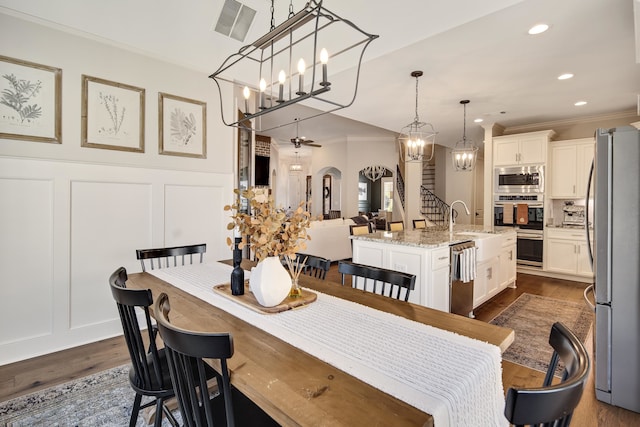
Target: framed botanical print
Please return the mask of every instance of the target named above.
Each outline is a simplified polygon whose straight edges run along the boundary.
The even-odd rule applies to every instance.
[[[144,152],[145,89],[88,76],[82,75],[82,146],[87,147],[137,152]]]
[[[201,158],[206,158],[206,103],[165,93],[159,93],[159,154]]]
[[[62,70],[57,68],[12,58],[0,55],[0,138],[61,144],[61,96]]]

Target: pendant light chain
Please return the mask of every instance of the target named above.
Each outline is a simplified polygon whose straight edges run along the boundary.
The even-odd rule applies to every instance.
[[[274,12],[275,10],[274,5],[274,1],[276,0],[271,0],[270,13],[271,11],[271,24],[270,31],[273,31],[275,28],[275,23]]]

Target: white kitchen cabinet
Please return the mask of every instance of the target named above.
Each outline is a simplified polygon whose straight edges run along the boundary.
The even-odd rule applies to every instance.
[[[502,246],[500,257],[500,291],[510,285],[515,286],[517,271],[516,258],[517,260],[517,239],[515,231],[514,233],[505,234]]]
[[[594,142],[593,138],[580,139],[565,141],[557,141],[550,144],[550,151],[548,173],[548,181],[550,182],[549,197],[554,198],[585,198],[590,167],[594,156]]]
[[[499,275],[500,262],[499,257],[494,257],[476,265],[476,278],[474,282],[474,286],[473,305],[474,309],[498,293],[500,289],[500,273]]]
[[[449,247],[432,250],[430,254],[431,258],[431,269],[429,276],[427,289],[428,294],[427,299],[430,303],[431,307],[444,311],[449,311],[450,303],[449,299],[450,295],[449,291],[450,287],[449,283],[450,269],[450,251]]]
[[[409,302],[448,312],[449,308],[449,280],[450,250],[448,246],[433,248],[398,244],[358,239],[353,239],[353,262],[405,272],[416,275],[416,283],[415,288],[410,294]]]
[[[551,130],[493,137],[494,166],[507,166],[525,164],[545,164],[547,160],[547,146],[550,140],[556,133]]]
[[[545,247],[544,251],[545,257],[544,269],[549,272],[575,276],[578,280],[586,278],[593,279],[593,272],[590,263],[586,239],[585,230],[581,229],[571,229],[549,228],[546,230]]]

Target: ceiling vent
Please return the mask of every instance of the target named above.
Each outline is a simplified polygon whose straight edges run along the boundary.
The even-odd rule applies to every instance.
[[[235,0],[225,0],[224,5],[214,29],[217,32],[237,40],[243,42],[252,23],[257,11]]]

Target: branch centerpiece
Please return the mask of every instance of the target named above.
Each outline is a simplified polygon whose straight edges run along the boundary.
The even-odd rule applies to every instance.
[[[304,266],[300,261],[296,261],[296,254],[300,251],[306,249],[306,241],[311,239],[307,232],[312,219],[311,214],[303,209],[304,201],[296,209],[290,212],[275,206],[275,201],[266,189],[250,188],[246,190],[233,189],[237,199],[234,203],[224,207],[224,211],[232,211],[231,221],[227,226],[227,230],[234,230],[241,238],[238,248],[250,247],[258,261],[258,265],[252,270],[250,278],[250,288],[259,303],[267,307],[281,303],[287,295],[299,296],[301,291],[297,287],[297,279]],[[280,260],[282,256],[290,270],[285,270]],[[235,246],[233,240],[227,236],[227,244],[231,247]],[[248,212],[244,204],[248,204]]]

